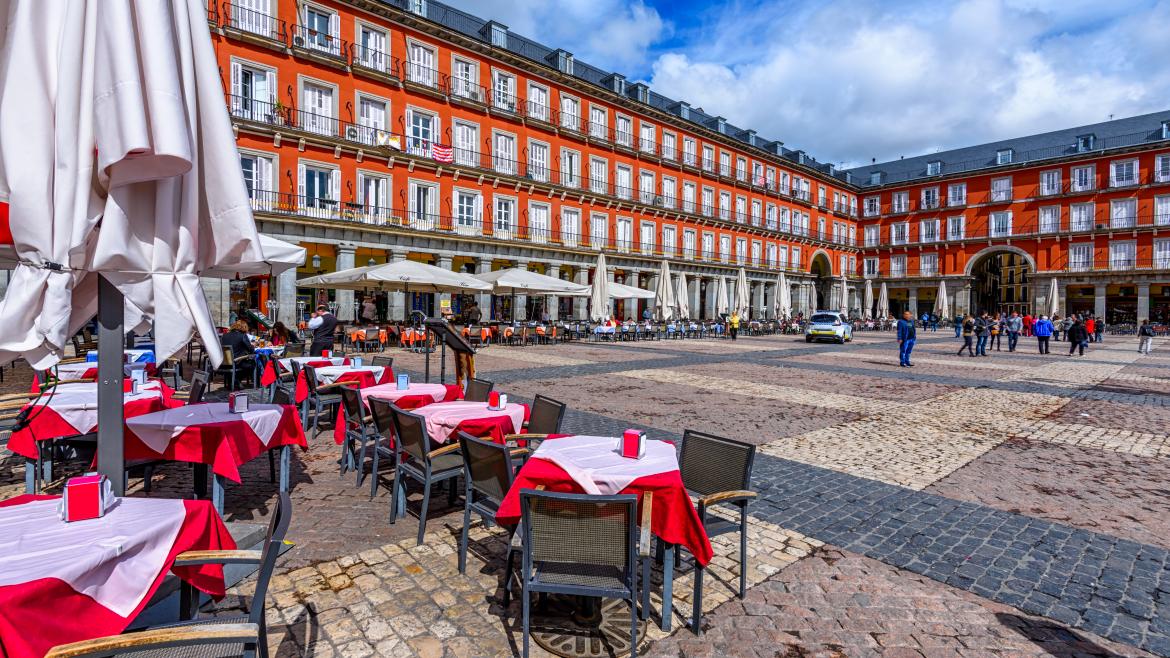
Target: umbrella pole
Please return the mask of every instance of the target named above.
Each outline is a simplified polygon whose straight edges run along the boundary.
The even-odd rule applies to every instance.
[[[123,391],[125,334],[124,329],[124,296],[118,288],[104,277],[99,275],[98,292],[99,355],[98,366],[98,449],[97,460],[99,472],[108,478],[116,495],[125,495],[124,461],[124,395]]]

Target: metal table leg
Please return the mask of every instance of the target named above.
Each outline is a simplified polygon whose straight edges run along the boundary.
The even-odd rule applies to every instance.
[[[670,631],[672,622],[672,605],[673,575],[676,551],[676,548],[674,544],[665,543],[665,547],[663,563],[663,599],[660,628],[664,631]]]
[[[25,463],[25,494],[36,494],[37,478],[37,470],[38,466],[36,460],[30,458],[26,458]]]
[[[222,477],[218,474],[213,474],[212,483],[212,502],[217,512],[222,518],[224,510],[224,487]]]
[[[281,448],[280,461],[280,465],[279,488],[280,492],[285,493],[289,491],[289,470],[290,464],[291,446],[286,445]]]

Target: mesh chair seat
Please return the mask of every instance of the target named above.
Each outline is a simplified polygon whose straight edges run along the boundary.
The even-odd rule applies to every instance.
[[[534,579],[540,584],[561,585],[623,591],[628,590],[628,585],[623,575],[623,569],[615,566],[557,562],[539,562],[534,564]]]
[[[245,652],[245,644],[214,644],[179,647],[168,647],[149,650],[122,652],[116,655],[120,658],[237,658]],[[209,617],[190,621],[150,627],[152,630],[163,628],[179,628],[208,625],[242,623],[248,623],[249,619],[243,615],[232,617]]]
[[[437,474],[453,469],[463,469],[463,458],[462,453],[454,452],[438,456],[431,459],[432,473]]]

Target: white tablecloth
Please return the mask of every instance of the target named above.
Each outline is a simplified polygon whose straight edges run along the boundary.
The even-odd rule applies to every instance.
[[[360,391],[363,401],[367,401],[371,397],[395,403],[399,399],[406,396],[429,395],[436,403],[441,402],[445,399],[447,392],[447,387],[442,384],[418,383],[411,383],[406,390],[399,390],[396,383],[388,383],[364,388]]]
[[[317,356],[319,357],[292,357],[279,359],[278,363],[284,371],[291,371],[293,361],[301,364],[321,362],[327,361],[336,366],[342,365],[345,361],[345,357],[332,357],[328,358]]]
[[[640,477],[678,470],[679,466],[674,446],[661,441],[646,440],[646,452],[640,460],[623,457],[617,449],[619,439],[615,437],[585,436],[574,436],[542,442],[531,457],[550,461],[566,471],[575,482],[589,494],[598,495],[616,494]]]
[[[374,382],[379,382],[385,370],[385,366],[364,366],[358,367],[342,365],[336,365],[332,366],[314,368],[317,377],[318,385],[330,385],[342,375],[346,373],[360,371],[365,371],[373,373]]]
[[[102,518],[68,523],[60,520],[57,513],[58,499],[42,500],[0,509],[0,586],[14,585],[44,578],[57,578],[119,615],[128,616],[139,604],[160,572],[173,545],[186,515],[183,500],[124,498]]]
[[[142,442],[155,452],[162,454],[173,439],[189,427],[205,424],[239,421],[246,422],[266,447],[278,427],[284,412],[283,406],[267,404],[252,404],[247,413],[231,413],[228,403],[203,403],[170,409],[127,419],[126,424]]]
[[[59,384],[37,401],[36,406],[46,406],[51,409],[80,433],[89,433],[98,427],[98,385],[95,381]],[[125,402],[162,397],[162,391],[159,382],[151,381],[141,387],[138,394],[124,393]]]
[[[425,406],[411,411],[425,419],[426,429],[430,439],[437,442],[445,442],[464,420],[504,415],[510,416],[513,424],[512,434],[523,428],[524,414],[524,407],[516,403],[509,403],[504,410],[489,410],[487,402],[463,401],[452,401]]]

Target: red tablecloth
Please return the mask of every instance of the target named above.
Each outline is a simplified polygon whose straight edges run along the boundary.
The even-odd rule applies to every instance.
[[[418,395],[407,395],[398,397],[394,404],[404,410],[415,409],[435,403],[433,396],[422,394]],[[343,408],[339,405],[334,425],[334,434],[335,442],[339,445],[344,442],[345,428]],[[458,385],[445,384],[447,391],[442,402],[461,400],[463,396],[463,391]],[[367,403],[366,398],[362,396],[363,403]]]
[[[131,428],[127,427],[125,443],[125,460],[160,459],[205,464],[210,465],[214,473],[228,478],[237,483],[241,481],[239,467],[266,451],[280,448],[286,445],[308,447],[297,409],[294,405],[284,405],[284,410],[277,429],[267,445],[263,443],[249,425],[242,420],[236,420],[195,425],[187,427],[173,438],[163,453],[155,452],[138,438]]]
[[[95,428],[74,428],[52,409],[51,403],[32,410],[28,426],[10,436],[8,446],[11,451],[28,458],[36,459],[38,455],[37,442],[78,435],[92,432]],[[124,404],[124,418],[130,418],[183,405],[172,398],[174,391],[164,383],[161,383],[162,397],[134,400]],[[128,381],[125,389],[129,389]]]
[[[357,370],[339,375],[332,383],[345,382],[356,382],[359,388],[387,383],[394,381],[394,374],[391,367],[384,367],[381,379],[376,380],[372,371],[364,370]],[[308,398],[309,390],[307,385],[305,372],[303,368],[298,375],[295,390],[295,400],[298,404]],[[319,366],[314,363],[308,363],[312,367],[328,367],[332,365],[326,361],[323,365]],[[349,360],[347,359],[345,365],[349,365]]]
[[[713,554],[709,540],[692,503],[683,485],[680,472],[676,470],[638,478],[619,493],[626,494],[637,494],[640,502],[642,493],[649,491],[653,493],[651,531],[662,540],[685,547],[704,566],[710,562]],[[534,489],[542,484],[548,492],[585,493],[561,467],[543,459],[531,458],[522,467],[496,515],[497,522],[504,525],[514,525],[521,520],[519,493],[521,489]]]
[[[66,383],[72,381],[77,381],[89,379],[97,381],[97,366],[95,365],[85,370],[78,379],[60,378],[59,381]],[[146,363],[144,369],[149,377],[157,377],[157,365],[154,363]],[[30,385],[30,393],[35,394],[39,393],[41,389],[38,377],[34,376]],[[129,378],[125,379],[128,383]]]
[[[123,617],[101,605],[87,595],[79,593],[62,580],[47,578],[0,587],[0,655],[9,658],[39,658],[54,646],[104,636],[120,634],[149,602],[179,553],[191,550],[235,550],[236,545],[210,501],[188,500],[184,502],[186,516],[162,569],[139,607],[129,616]],[[218,599],[224,596],[223,568],[215,564],[195,567],[174,568],[174,573],[198,589]],[[56,496],[20,496],[0,503],[4,507],[19,505]]]
[[[277,369],[277,364],[280,359],[270,359],[261,376],[261,385],[268,386],[276,382],[278,378]],[[331,360],[324,359],[319,361],[306,361],[305,364],[314,367],[325,367],[334,365]],[[303,379],[298,378],[298,385],[297,383],[298,395],[303,383]],[[346,357],[341,364],[346,365],[350,364],[350,360]],[[303,398],[298,398],[298,402],[303,400]]]

